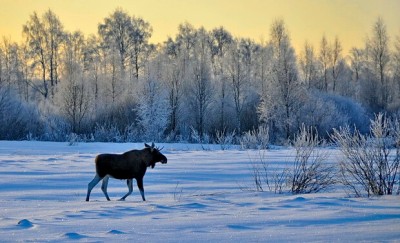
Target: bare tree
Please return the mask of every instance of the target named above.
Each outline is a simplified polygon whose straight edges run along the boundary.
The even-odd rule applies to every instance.
[[[394,51],[391,65],[392,77],[392,87],[391,92],[393,96],[392,106],[394,106],[390,108],[395,109],[400,107],[400,34],[396,39],[394,47]]]
[[[242,130],[242,122],[241,122],[244,106],[248,97],[248,91],[252,84],[251,75],[251,66],[253,55],[253,50],[254,44],[251,40],[247,39],[239,39],[232,44],[228,54],[228,60],[227,69],[231,85],[231,89],[233,98],[235,113],[236,127],[236,131],[240,134]]]
[[[137,121],[142,135],[139,139],[143,139],[155,141],[159,141],[163,139],[166,130],[168,126],[170,111],[168,104],[168,92],[165,88],[166,84],[162,79],[165,71],[163,67],[164,61],[164,55],[159,55],[152,58],[151,62],[146,65],[144,75],[144,79],[139,80],[139,87],[138,94],[139,100],[137,109],[138,117]]]
[[[3,75],[4,71],[3,71],[5,59],[5,46],[4,48],[1,44],[0,46],[0,87],[3,87],[4,83],[4,79]]]
[[[212,93],[210,69],[209,68],[209,56],[210,58],[208,45],[209,41],[208,38],[209,38],[208,34],[204,28],[199,28],[197,35],[197,40],[196,44],[194,48],[193,69],[192,76],[193,74],[192,82],[189,88],[190,92],[189,99],[188,103],[191,105],[192,111],[196,111],[194,113],[196,124],[196,129],[199,133],[201,139],[205,131],[206,119],[207,112],[211,103]]]
[[[65,81],[62,85],[62,90],[60,100],[61,113],[63,114],[70,125],[72,132],[76,134],[82,132],[82,123],[84,119],[89,117],[89,111],[91,106],[90,102],[90,98],[87,87],[83,79],[84,53],[83,49],[84,43],[84,39],[83,34],[79,32],[77,32],[68,35],[63,61],[64,61],[64,67],[63,74]]]
[[[342,47],[338,37],[336,37],[334,43],[332,44],[331,51],[331,59],[330,57],[331,62],[332,76],[332,91],[336,93],[338,79],[341,72],[341,65],[343,60],[342,53]]]
[[[180,65],[179,50],[179,45],[170,38],[165,42],[164,50],[165,60],[165,77],[166,87],[168,91],[168,104],[171,111],[169,121],[169,133],[176,134],[178,127],[178,123],[180,114],[180,107],[182,98],[183,72]]]
[[[354,83],[355,89],[355,96],[352,96],[358,100],[360,100],[361,84],[361,76],[363,72],[363,68],[364,62],[365,53],[364,50],[357,48],[352,48],[350,51],[350,68],[352,72],[352,79]]]
[[[317,62],[315,54],[314,48],[309,42],[305,42],[304,49],[300,57],[299,62],[302,73],[303,82],[304,82],[306,86],[310,89],[316,85],[317,73]]]
[[[83,66],[84,64],[83,70],[92,86],[92,91],[94,98],[95,110],[97,110],[98,102],[100,91],[101,68],[103,60],[103,57],[101,52],[100,43],[96,36],[92,35],[85,41],[84,52],[84,61]]]
[[[50,10],[49,10],[43,14],[43,22],[45,29],[46,34],[48,35],[46,39],[47,41],[46,45],[49,53],[49,62],[50,82],[52,88],[57,85],[59,77],[58,72],[58,68],[59,63],[61,46],[65,39],[65,34],[63,26],[61,22],[57,16]]]
[[[49,89],[47,81],[49,78],[52,91],[54,87],[58,82],[58,69],[59,57],[61,49],[61,45],[65,38],[65,33],[63,29],[63,26],[57,16],[49,9],[40,19],[36,12],[34,12],[30,19],[23,27],[23,33],[26,39],[27,44],[30,48],[30,55],[33,61],[33,66],[41,65],[40,66],[43,85],[42,87],[35,86],[40,93],[46,98],[48,97]]]
[[[149,23],[142,19],[143,18],[133,16],[131,19],[132,23],[132,30],[130,34],[130,42],[132,46],[130,53],[130,57],[131,63],[134,67],[134,71],[133,76],[138,81],[139,77],[140,70],[143,66],[146,58],[146,54],[151,47],[148,42],[152,34],[152,28]]]
[[[390,61],[389,44],[389,37],[387,33],[386,26],[384,23],[382,18],[378,18],[373,27],[372,37],[367,39],[367,50],[370,57],[371,65],[371,69],[377,79],[378,85],[378,104],[380,109],[386,109],[389,101],[389,91],[387,73],[388,69],[388,65]]]
[[[232,43],[233,39],[230,33],[222,27],[211,30],[213,31],[210,34],[210,40],[211,60],[214,74],[214,78],[217,83],[217,86],[219,90],[219,93],[217,101],[220,101],[220,123],[219,127],[220,131],[224,131],[226,128],[226,117],[225,113],[227,100],[227,77],[225,69],[226,69],[224,60],[229,47]]]
[[[169,104],[171,112],[170,115],[169,133],[175,137],[180,132],[182,132],[183,126],[182,122],[183,120],[183,107],[182,105],[185,95],[183,90],[189,86],[191,77],[190,74],[190,67],[193,57],[194,48],[196,43],[197,33],[196,29],[192,25],[186,22],[178,26],[178,33],[173,41],[170,37],[165,44],[164,50],[167,57],[166,64],[169,68],[167,68],[167,86],[169,95]]]
[[[108,49],[117,51],[119,58],[119,66],[124,76],[125,69],[128,62],[130,48],[132,47],[131,36],[130,36],[133,29],[131,19],[127,13],[121,9],[118,8],[108,17],[105,18],[103,23],[99,24],[98,29],[99,36],[101,37],[103,46]]]
[[[322,91],[323,89],[326,93],[328,90],[328,70],[330,66],[331,50],[329,46],[328,42],[325,36],[325,34],[322,38],[320,46],[319,59],[320,62],[322,66],[323,78],[323,82]]]
[[[271,73],[270,92],[263,98],[259,107],[260,119],[264,122],[272,122],[272,126],[271,129],[278,128],[279,130],[283,130],[283,135],[286,140],[290,137],[294,120],[294,112],[299,104],[300,85],[298,78],[296,61],[293,48],[291,45],[289,35],[283,20],[276,20],[271,27],[271,43],[273,54],[273,61]]]
[[[1,59],[0,63],[1,69],[1,79],[0,77],[1,82],[0,83],[4,89],[10,90],[10,89],[12,85],[12,51],[11,42],[9,39],[3,38],[2,46],[0,55]]]
[[[43,86],[37,89],[46,99],[48,96],[47,71],[47,67],[46,40],[46,35],[44,27],[38,16],[36,12],[35,12],[30,16],[30,20],[23,26],[23,34],[25,35],[27,44],[30,48],[30,55],[33,60],[33,66],[40,65],[41,69]]]

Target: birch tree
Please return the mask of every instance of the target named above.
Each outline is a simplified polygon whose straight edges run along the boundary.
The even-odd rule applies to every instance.
[[[226,56],[229,47],[233,41],[232,35],[226,30],[222,27],[218,27],[220,28],[213,29],[210,34],[210,44],[211,59],[213,70],[214,77],[216,88],[219,94],[216,94],[218,98],[216,102],[220,103],[219,107],[220,111],[218,113],[220,114],[219,121],[219,128],[222,132],[226,127],[226,109],[228,92],[227,88],[227,84],[228,78],[226,73],[226,69],[224,60]]]
[[[300,102],[299,101],[299,93],[300,89],[296,65],[296,61],[293,48],[291,45],[289,35],[283,20],[277,20],[271,25],[270,42],[273,53],[273,65],[271,73],[270,90],[267,95],[263,97],[259,107],[260,118],[262,122],[270,123],[273,129],[276,128],[282,132],[283,132],[283,136],[287,141],[292,133],[292,128],[295,119],[294,115]]]
[[[389,37],[387,33],[386,25],[384,23],[382,18],[378,18],[378,19],[373,26],[372,33],[372,37],[367,39],[367,49],[370,60],[371,69],[376,79],[378,90],[378,98],[377,103],[380,109],[386,109],[389,101],[389,90],[387,73],[390,60],[389,45]]]
[[[196,129],[199,134],[200,138],[203,138],[206,126],[206,116],[208,113],[209,106],[211,102],[212,94],[212,90],[210,78],[209,53],[209,46],[208,48],[209,39],[208,34],[204,28],[200,28],[197,32],[197,40],[196,44],[194,48],[194,54],[192,68],[193,68],[192,73],[191,83],[189,89],[189,97],[188,102],[192,109],[196,123]]]

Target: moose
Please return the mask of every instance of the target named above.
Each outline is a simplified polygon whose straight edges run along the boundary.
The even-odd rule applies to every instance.
[[[120,154],[100,154],[95,157],[96,174],[93,180],[88,185],[86,201],[89,201],[90,194],[93,188],[102,180],[102,184],[101,188],[107,200],[111,201],[107,193],[107,187],[109,178],[111,177],[116,179],[127,180],[127,185],[129,190],[128,193],[118,200],[124,201],[133,191],[132,184],[132,180],[136,178],[137,185],[142,197],[143,201],[146,201],[144,196],[143,179],[144,176],[148,167],[154,168],[156,163],[160,161],[163,165],[167,163],[167,158],[161,153],[159,148],[155,147],[153,142],[151,146],[145,143],[145,148],[141,150],[133,150]]]

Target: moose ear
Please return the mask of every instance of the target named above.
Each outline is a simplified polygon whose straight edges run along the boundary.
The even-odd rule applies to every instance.
[[[146,144],[144,144],[146,148],[147,148],[151,147],[149,145],[145,143]]]
[[[152,142],[151,148],[154,148],[155,146],[154,142]]]

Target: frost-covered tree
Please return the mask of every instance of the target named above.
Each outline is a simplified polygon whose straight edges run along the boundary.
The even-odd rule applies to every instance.
[[[87,84],[84,79],[83,71],[84,65],[83,58],[84,60],[84,35],[80,32],[74,32],[76,33],[69,34],[67,40],[63,60],[63,74],[64,80],[61,84],[59,95],[60,96],[59,101],[60,112],[68,123],[71,129],[71,132],[77,134],[82,132],[84,120],[89,118],[90,116],[91,99],[88,90]]]
[[[138,116],[138,123],[140,126],[142,133],[142,138],[151,141],[159,141],[163,139],[165,130],[167,129],[170,112],[168,104],[167,92],[166,92],[161,81],[156,79],[157,75],[156,75],[151,71],[146,74],[147,78],[142,80],[138,94],[139,102],[137,110]],[[153,62],[152,67],[149,67],[150,70],[155,67]]]
[[[318,65],[317,57],[316,56],[313,45],[308,42],[305,42],[304,49],[300,55],[299,61],[301,74],[302,74],[302,79],[307,88],[310,89],[316,86],[317,85]]]
[[[226,30],[222,26],[211,31],[209,40],[211,59],[213,74],[215,85],[215,89],[219,91],[215,93],[216,100],[219,104],[217,110],[220,115],[217,127],[221,132],[225,129],[227,125],[226,118],[226,108],[228,101],[228,88],[227,90],[228,77],[226,71],[226,62],[223,61],[226,59],[227,52],[229,48],[233,41],[232,35]]]
[[[116,9],[112,14],[104,19],[104,22],[98,25],[98,32],[102,42],[103,47],[112,50],[114,50],[118,53],[119,65],[121,72],[124,72],[127,64],[129,56],[129,52],[132,46],[132,43],[130,39],[130,35],[133,29],[133,28],[130,16],[126,12],[121,9]]]
[[[282,133],[284,138],[287,139],[291,136],[295,119],[294,112],[298,109],[300,92],[301,91],[297,71],[296,61],[293,48],[291,45],[289,35],[283,20],[277,20],[271,25],[270,41],[273,53],[273,60],[270,81],[269,93],[263,97],[259,107],[260,118],[262,122],[270,123],[275,131],[275,127]]]
[[[188,122],[184,117],[188,117],[184,109],[189,106],[183,105],[187,98],[187,93],[186,91],[190,85],[193,76],[191,76],[191,67],[193,60],[194,49],[196,42],[197,31],[194,26],[187,22],[178,25],[178,32],[175,38],[176,39],[168,38],[161,50],[164,57],[164,82],[166,83],[165,87],[168,94],[168,108],[170,111],[169,123],[167,132],[173,139],[182,134],[184,129],[188,127]]]
[[[328,75],[328,70],[330,66],[331,53],[331,49],[325,35],[324,35],[321,40],[320,46],[319,57],[319,61],[321,65],[322,68],[323,82],[321,86],[321,89],[326,92],[328,92],[328,82],[329,84]]]
[[[131,19],[132,25],[132,29],[130,33],[130,42],[132,46],[130,53],[130,61],[132,68],[131,74],[137,81],[139,78],[140,70],[143,68],[148,51],[151,49],[151,45],[149,45],[149,40],[152,34],[152,28],[150,24],[142,18],[133,16]]]
[[[189,116],[193,119],[190,120],[195,120],[195,127],[201,139],[203,136],[205,131],[208,112],[212,97],[212,94],[210,62],[209,47],[208,49],[209,38],[208,34],[204,28],[200,28],[197,33],[197,41],[194,48],[193,58],[190,82],[188,89],[188,103],[192,112]]]
[[[49,62],[50,82],[51,86],[57,85],[59,77],[58,76],[59,62],[60,56],[60,52],[62,45],[65,40],[65,34],[63,25],[57,16],[50,10],[46,11],[43,16],[43,21],[45,32],[47,35],[46,39],[47,43],[46,44],[49,57]]]
[[[227,72],[229,80],[231,93],[232,95],[235,114],[235,123],[236,131],[240,134],[243,128],[242,120],[243,110],[247,101],[249,97],[249,91],[252,85],[252,71],[251,67],[253,55],[253,50],[254,44],[251,40],[247,39],[239,39],[233,42],[229,50],[227,58]]]
[[[398,37],[397,35],[394,45],[394,51],[392,56],[391,65],[392,80],[391,84],[392,100],[389,109],[393,111],[399,111],[400,107],[400,34]]]
[[[43,86],[37,89],[46,99],[49,93],[48,80],[49,80],[52,89],[58,82],[58,72],[61,47],[65,38],[65,34],[62,23],[54,13],[49,9],[40,19],[36,12],[33,13],[27,23],[23,27],[23,32],[26,42],[30,49],[30,56],[32,60],[32,64],[35,69],[39,65]]]
[[[361,89],[361,81],[364,68],[365,64],[364,60],[365,58],[365,51],[359,48],[352,48],[350,51],[350,69],[352,73],[353,88],[355,91],[353,97],[354,98],[359,101],[361,100],[361,93],[360,95]]]
[[[330,60],[331,62],[330,67],[331,65],[332,87],[332,91],[335,92],[337,91],[338,80],[340,75],[343,71],[343,65],[342,48],[341,44],[338,38],[339,37],[336,37],[333,44],[332,43],[331,52],[331,56]]]
[[[102,67],[103,57],[102,52],[99,41],[97,37],[93,35],[86,39],[83,51],[84,58],[83,62],[83,70],[87,79],[87,81],[90,85],[94,99],[95,111],[100,101],[99,101],[101,89],[100,85],[102,78]]]
[[[368,38],[366,45],[370,67],[374,76],[376,84],[377,99],[376,102],[379,110],[385,109],[389,101],[389,96],[388,69],[390,60],[389,43],[389,37],[387,31],[386,26],[382,18],[378,18],[378,19],[373,26],[372,33],[372,37]]]
[[[165,85],[168,95],[168,107],[171,111],[169,119],[169,125],[168,132],[174,136],[178,131],[181,109],[182,98],[183,92],[183,80],[184,70],[181,69],[181,61],[179,47],[178,43],[174,41],[169,37],[164,46],[162,55],[164,56],[164,63],[165,67],[164,72],[164,79]]]

